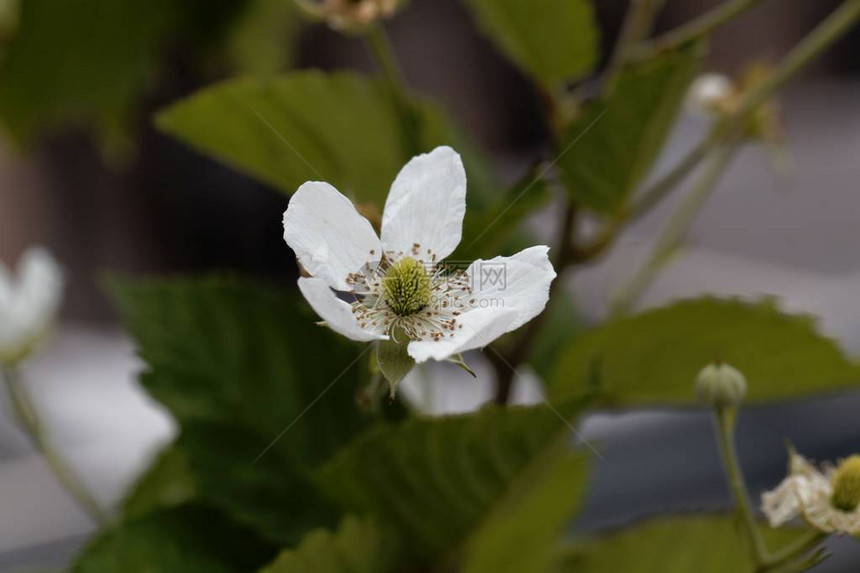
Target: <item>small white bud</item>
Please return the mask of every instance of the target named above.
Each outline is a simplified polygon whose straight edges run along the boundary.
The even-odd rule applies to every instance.
[[[736,90],[732,81],[724,75],[713,73],[707,73],[700,76],[694,80],[689,89],[687,97],[687,107],[693,112],[711,114],[719,111],[721,104],[734,96]]]
[[[741,403],[747,391],[747,384],[743,374],[732,366],[721,362],[717,362],[707,366],[700,371],[696,379],[696,393],[701,402],[710,406],[734,406]]]

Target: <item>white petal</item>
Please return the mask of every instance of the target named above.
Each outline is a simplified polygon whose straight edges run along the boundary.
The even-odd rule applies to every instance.
[[[762,495],[762,511],[767,518],[772,527],[778,527],[788,522],[798,516],[800,512],[800,503],[797,490],[798,482],[801,478],[794,476],[786,478],[774,491],[766,492]]]
[[[338,290],[346,291],[350,288],[346,280],[348,275],[358,271],[368,262],[379,259],[381,244],[369,222],[358,213],[351,201],[326,182],[307,182],[301,186],[293,196],[283,217],[285,242],[294,250],[299,261],[309,274],[323,280],[330,286]]]
[[[548,257],[549,248],[545,246],[536,246],[524,250],[510,257],[497,257],[487,260],[477,260],[469,268],[468,272],[472,285],[473,291],[472,295],[478,308],[501,308],[516,313],[516,319],[510,324],[510,330],[515,330],[542,312],[548,302],[550,285],[556,274]]]
[[[24,352],[46,331],[56,314],[60,304],[63,288],[63,276],[60,268],[48,252],[42,248],[34,247],[25,252],[17,268],[17,274],[13,279],[4,268],[0,274],[0,343],[0,354],[9,353],[17,354]]]
[[[381,231],[382,242],[387,250],[410,252],[415,244],[419,244],[423,256],[430,248],[440,262],[452,253],[460,242],[466,206],[466,174],[459,154],[449,147],[438,147],[429,153],[417,156],[408,162],[399,173],[391,187],[384,209]]]
[[[387,336],[368,331],[361,328],[352,313],[351,306],[346,302],[338,298],[325,281],[317,278],[307,278],[301,277],[298,282],[300,290],[305,298],[317,314],[325,321],[327,326],[336,332],[353,340],[362,341],[369,341],[389,338]]]
[[[511,326],[518,318],[517,314],[504,309],[492,308],[483,308],[465,312],[458,318],[458,322],[462,327],[438,340],[431,340],[414,341],[408,344],[407,352],[417,363],[421,363],[429,359],[444,360],[456,354],[477,348],[484,347],[503,334],[512,330]]]

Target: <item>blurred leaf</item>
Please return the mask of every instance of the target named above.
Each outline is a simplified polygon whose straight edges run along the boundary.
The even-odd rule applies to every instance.
[[[559,533],[579,508],[586,485],[586,472],[582,457],[571,453],[551,448],[544,453],[544,460],[538,464],[532,464],[511,489],[505,501],[472,539],[469,545],[464,573],[548,573],[558,562]]]
[[[13,135],[25,143],[39,131],[59,121],[83,120],[95,117],[105,126],[122,122],[132,100],[145,86],[155,66],[162,43],[176,21],[177,5],[170,0],[131,1],[99,0],[27,0],[22,3],[20,26],[12,41],[5,50],[0,71],[0,113]]]
[[[582,573],[604,573],[608,572],[643,573],[657,571],[661,573],[719,573],[753,571],[754,567],[749,556],[749,552],[739,534],[734,518],[728,515],[691,515],[680,517],[664,517],[648,521],[606,536],[597,538],[573,553],[566,567],[561,568],[559,572]],[[762,524],[761,530],[768,547],[774,550],[790,543],[801,535],[797,529],[789,528],[774,529]]]
[[[143,376],[144,387],[178,419],[181,431],[178,444],[187,459],[198,495],[282,543],[295,542],[308,528],[336,523],[337,512],[318,497],[308,477],[313,468],[367,425],[354,403],[355,392],[364,382],[364,370],[356,364],[363,354],[355,346],[313,324],[313,319],[298,312],[289,298],[261,288],[224,280],[134,282],[115,279],[111,288],[149,368]]]
[[[586,324],[584,318],[575,304],[572,296],[563,289],[558,289],[549,302],[549,306],[544,324],[538,335],[528,362],[538,375],[545,381],[550,379],[555,369],[556,364],[572,341],[586,331]]]
[[[248,10],[231,34],[228,45],[229,58],[238,69],[244,72],[260,76],[271,75],[283,71],[292,63],[303,20],[294,3],[281,0],[253,0]]]
[[[499,48],[519,66],[540,82],[550,85],[564,80],[575,79],[589,73],[594,66],[598,55],[599,31],[594,20],[594,10],[589,0],[542,0],[538,2],[518,0],[465,0],[466,5],[473,11],[479,27],[497,44]]]
[[[860,367],[845,356],[834,341],[817,332],[813,320],[807,317],[786,315],[780,312],[773,301],[749,303],[734,299],[707,298],[683,301],[627,318],[613,320],[574,340],[566,349],[552,379],[550,393],[558,398],[577,394],[584,391],[594,360],[599,360],[601,368],[601,389],[608,404],[623,406],[661,405],[694,405],[693,381],[700,369],[717,359],[722,359],[743,372],[749,384],[747,402],[763,402],[855,388],[860,380]]]
[[[551,194],[548,184],[539,177],[539,165],[528,171],[523,178],[503,193],[496,193],[496,198],[482,209],[472,207],[471,202],[464,221],[463,237],[454,257],[466,261],[471,261],[479,258],[496,256],[501,250],[503,245],[516,231],[521,223],[530,215],[548,203]]]
[[[550,450],[561,456],[569,432],[568,426],[546,407],[500,409],[490,406],[474,414],[430,419],[414,418],[401,424],[378,427],[357,438],[321,469],[319,481],[330,497],[352,511],[369,514],[394,527],[408,545],[409,553],[430,562],[443,561],[491,516],[500,503],[513,503],[506,499],[514,483],[526,484],[524,474],[536,481],[552,466],[542,454]],[[559,405],[559,410],[567,417],[576,415],[584,405],[581,401]],[[578,498],[583,492],[572,483],[569,496]]]
[[[161,452],[152,465],[138,480],[124,502],[123,513],[124,517],[137,517],[161,508],[178,506],[189,501],[194,497],[196,489],[192,472],[185,454],[175,445],[170,445]]]
[[[591,102],[566,130],[559,145],[560,149],[567,150],[558,161],[561,178],[574,199],[583,206],[603,214],[614,214],[623,208],[636,187],[649,173],[675,120],[689,85],[701,62],[703,51],[699,44],[678,51],[668,53],[623,71],[613,92],[604,99]]]
[[[248,531],[232,524],[223,513],[197,506],[183,506],[163,510],[110,527],[100,533],[85,549],[71,568],[71,573],[116,573],[122,571],[169,573],[246,573],[257,569],[272,558],[273,550]]]
[[[273,563],[261,571],[261,573],[305,573],[309,572],[330,573],[385,573],[393,571],[401,557],[397,539],[370,520],[347,517],[342,522],[336,532],[332,533],[326,530],[317,530],[308,534],[296,548],[283,551]]]
[[[197,148],[255,176],[289,194],[307,180],[327,180],[345,194],[354,194],[358,200],[382,205],[395,176],[407,159],[401,147],[402,141],[398,112],[382,84],[351,73],[326,74],[314,71],[304,71],[268,80],[241,79],[228,81],[202,91],[160,113],[157,120],[160,128]],[[458,138],[451,134],[444,116],[435,108],[423,107],[421,114],[427,124],[423,129],[426,150]]]
[[[109,152],[120,151],[109,147],[129,144],[124,132],[134,118],[134,109],[157,75],[161,58],[171,43],[182,41],[182,50],[193,58],[221,44],[227,36],[226,32],[247,6],[248,0],[123,0],[27,0],[21,3],[20,25],[4,53],[0,69],[0,113],[9,131],[20,143],[27,144],[50,128],[65,122],[93,123]]]

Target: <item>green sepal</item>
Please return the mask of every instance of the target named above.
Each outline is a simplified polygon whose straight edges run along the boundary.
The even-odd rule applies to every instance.
[[[389,340],[382,340],[377,343],[376,355],[378,368],[389,384],[390,398],[394,400],[397,386],[412,369],[416,363],[407,353],[408,337],[402,331],[394,331]]]

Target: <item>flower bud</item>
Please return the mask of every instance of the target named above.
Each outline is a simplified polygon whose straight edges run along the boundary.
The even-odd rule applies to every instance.
[[[729,365],[721,362],[717,362],[707,366],[701,370],[696,379],[696,393],[701,402],[707,405],[723,407],[728,406],[735,406],[741,403],[746,393],[747,385],[745,378],[741,372]]]
[[[722,115],[731,111],[734,101],[737,97],[737,91],[733,82],[726,76],[714,73],[708,73],[700,76],[694,80],[689,89],[687,96],[687,106],[691,111],[708,115]]]

